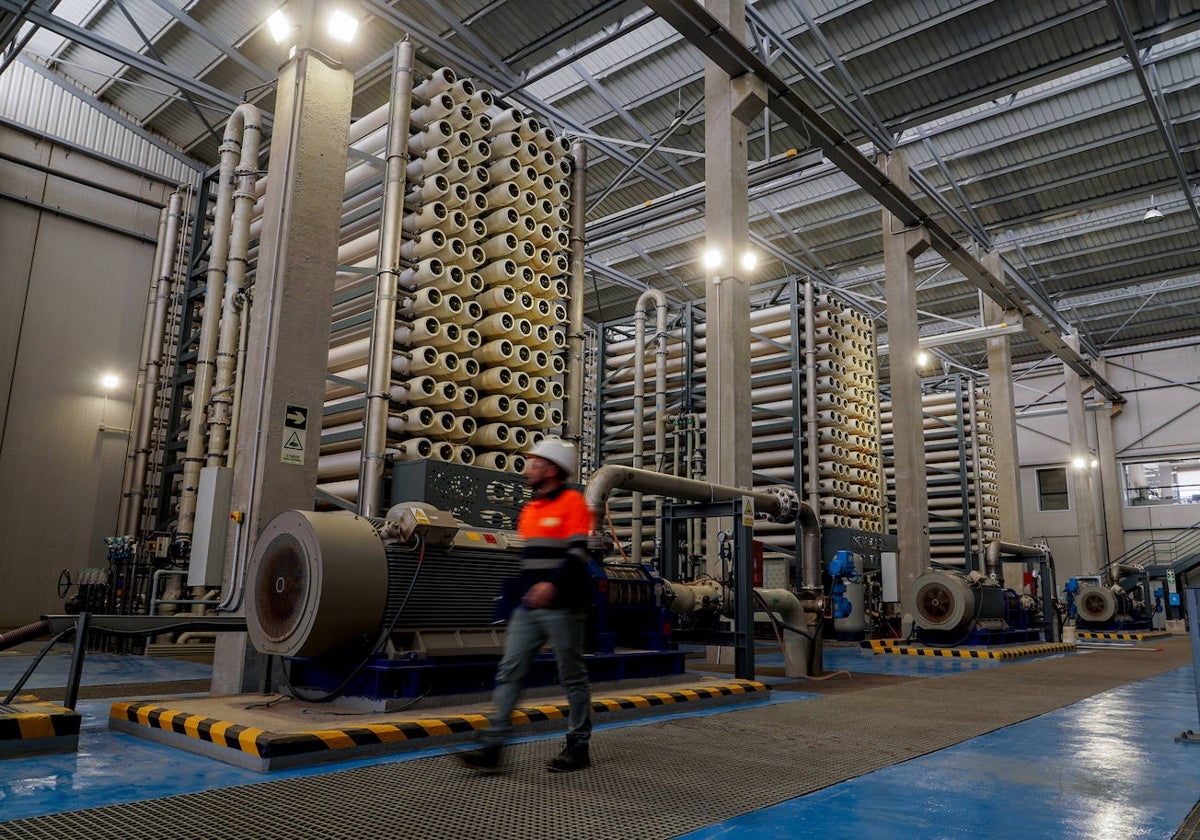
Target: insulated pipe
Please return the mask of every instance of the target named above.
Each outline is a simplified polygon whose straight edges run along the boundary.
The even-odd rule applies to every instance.
[[[571,249],[570,284],[567,297],[569,301],[569,315],[567,321],[567,367],[565,377],[565,420],[563,428],[563,436],[579,445],[583,436],[582,421],[583,413],[584,371],[583,366],[584,348],[583,323],[585,223],[586,217],[585,195],[586,189],[585,175],[587,158],[586,147],[580,138],[571,144],[573,172],[571,215]]]
[[[232,114],[226,124],[223,141],[219,149],[218,189],[212,229],[205,297],[194,378],[177,521],[176,541],[190,546],[196,508],[200,469],[211,450],[206,446],[205,421],[212,393],[215,361],[221,329],[228,323],[222,315],[233,222],[232,217],[236,175],[257,171],[257,156],[261,132],[258,108],[243,102]],[[239,255],[241,274],[244,280],[245,244],[248,240],[249,209],[253,204],[252,188],[239,194],[247,234],[241,239],[243,252]],[[233,335],[228,337],[226,348],[232,347],[228,360],[230,378],[236,357],[236,327]],[[228,419],[225,415],[222,431],[227,432]],[[249,147],[253,147],[254,157],[248,160]],[[223,458],[224,452],[216,452],[217,458]]]
[[[149,333],[143,347],[145,369],[133,438],[133,458],[128,485],[129,489],[127,498],[123,495],[123,516],[119,516],[119,533],[134,535],[138,533],[145,487],[154,415],[161,375],[162,349],[166,318],[175,269],[183,195],[177,190],[171,193],[162,221],[160,235],[162,243],[154,269],[156,275],[154,300],[152,313],[148,319]]]
[[[6,650],[19,644],[35,639],[52,631],[51,623],[46,618],[5,632],[0,633],[0,651]]]

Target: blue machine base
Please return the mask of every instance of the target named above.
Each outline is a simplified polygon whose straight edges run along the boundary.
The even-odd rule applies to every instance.
[[[381,659],[372,662],[347,685],[342,694],[379,700],[400,699],[491,691],[498,662],[497,656],[475,658],[463,657],[432,658],[392,661]],[[660,677],[685,673],[685,655],[684,651],[627,651],[629,652],[588,654],[586,658],[591,682],[601,682]],[[289,684],[305,693],[333,691],[346,679],[347,671],[313,659],[288,659]],[[544,653],[536,658],[524,683],[529,687],[553,685],[558,682],[556,665],[552,654]]]
[[[916,638],[923,643],[935,646],[956,647],[960,646],[979,647],[1037,642],[1043,640],[1040,628],[1011,629],[1003,630],[981,630],[977,628],[966,635],[951,631],[937,631],[917,629]]]

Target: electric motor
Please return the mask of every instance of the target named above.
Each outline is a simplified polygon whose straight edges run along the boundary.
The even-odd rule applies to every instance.
[[[927,573],[916,580],[913,589],[911,611],[918,627],[926,630],[950,632],[968,632],[983,623],[994,625],[1005,623],[1007,618],[1020,610],[1020,604],[1015,592],[1000,587],[993,581],[977,573],[967,575],[952,571],[937,571]]]
[[[490,628],[495,616],[495,600],[506,579],[519,574],[520,556],[502,532],[474,529],[441,512],[417,504],[405,518],[370,519],[347,513],[286,511],[271,519],[253,550],[246,576],[251,595],[246,614],[249,635],[257,651],[293,657],[319,657],[364,637],[376,638],[384,628],[449,630]]]
[[[1075,599],[1079,619],[1094,624],[1102,624],[1129,620],[1133,611],[1133,603],[1129,595],[1121,590],[1094,585],[1084,584]]]

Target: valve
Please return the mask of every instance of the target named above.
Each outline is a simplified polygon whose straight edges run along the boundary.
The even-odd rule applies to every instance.
[[[1068,618],[1077,618],[1077,607],[1075,602],[1075,598],[1078,594],[1080,590],[1080,585],[1076,577],[1071,577],[1063,588],[1066,595],[1066,609]]]
[[[855,583],[861,580],[861,576],[856,567],[853,553],[847,550],[839,550],[835,555],[828,567],[828,571],[833,581],[832,592],[834,618],[846,618],[850,616],[853,610],[853,605],[845,596],[847,582]]]

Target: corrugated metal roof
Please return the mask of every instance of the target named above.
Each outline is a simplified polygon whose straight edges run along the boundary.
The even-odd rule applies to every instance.
[[[953,211],[922,195],[921,207],[951,230],[979,225],[1026,281],[1061,302],[1088,288],[1200,278],[1197,220],[1184,200],[1183,185],[1128,62],[1109,4],[1053,0],[1001,3],[972,0],[804,0],[842,66],[830,60],[823,43],[807,27],[794,0],[760,0],[752,7],[841,98],[853,104],[856,85],[883,122],[882,134],[899,138],[910,164]],[[626,164],[638,156],[646,139],[655,137],[702,94],[700,53],[660,19],[632,27],[622,37],[592,49],[620,26],[648,19],[644,6],[631,0],[611,8],[597,0],[571,0],[550,4],[535,0],[407,0],[370,15],[346,64],[356,70],[389,53],[402,32],[388,20],[403,14],[432,37],[417,50],[421,62],[487,64],[495,85],[517,88],[510,100],[540,111],[539,99],[590,134],[589,203],[620,180],[592,221],[662,198],[705,177],[702,160],[657,153],[630,175]],[[822,275],[873,294],[882,277],[880,209],[843,175],[824,168],[757,189],[751,203],[752,230],[785,257],[767,259],[761,271],[778,275],[818,261]],[[261,29],[263,8],[233,0],[197,0],[186,8],[193,20],[261,69],[249,69],[167,15],[153,0],[122,0],[171,66],[236,97],[275,71],[283,53]],[[1187,178],[1200,177],[1200,0],[1174,0],[1169,4],[1125,4],[1153,84],[1161,86]],[[30,47],[62,58],[61,71],[211,164],[218,145],[194,111],[169,84],[122,67],[121,63],[39,32]],[[673,282],[661,273],[685,276],[703,231],[697,202],[684,221],[650,224],[594,245],[594,256],[670,291]],[[940,274],[920,289],[920,307],[932,315],[974,315],[978,294],[972,286],[930,254],[921,271]],[[54,12],[138,51],[147,51],[117,5],[87,0],[62,0]],[[765,57],[777,73],[790,75],[797,90],[856,145],[865,142],[855,123],[778,51]],[[1140,310],[1132,298],[1113,303],[1127,325],[1096,324],[1115,333],[1114,344],[1171,328],[1157,305]],[[772,120],[768,145],[762,115],[753,121],[748,147],[752,160],[811,144],[804,132]],[[356,115],[385,101],[387,72],[362,81]],[[667,146],[701,151],[704,137],[700,106],[687,133],[671,137]],[[1152,231],[1139,222],[1153,195],[1169,218]],[[521,90],[521,74],[561,59],[566,66]],[[208,122],[219,126],[225,115],[199,104]],[[1014,343],[1021,354],[1042,352],[1025,339]],[[628,300],[631,290],[617,289],[611,305]],[[1094,306],[1074,306],[1067,317],[1096,310]],[[569,62],[595,79],[596,90]],[[1195,328],[1182,317],[1176,329]]]
[[[92,107],[53,84],[19,62],[14,62],[0,80],[0,116],[76,145],[94,150],[100,154],[123,161],[178,183],[195,183],[198,174],[180,161],[108,118]]]

